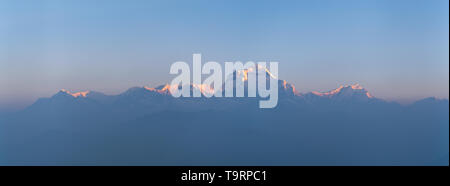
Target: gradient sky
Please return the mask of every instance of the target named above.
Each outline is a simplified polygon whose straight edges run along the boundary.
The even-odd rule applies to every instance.
[[[226,61],[279,61],[279,77],[295,85],[300,92],[325,91],[335,88],[342,84],[359,83],[377,97],[390,100],[418,99],[431,96],[448,99],[449,91],[449,0],[356,0],[262,1],[235,1],[231,0],[195,1],[111,1],[78,1],[0,0],[0,109],[24,107],[40,97],[49,97],[62,88],[73,91],[94,90],[110,94],[117,94],[133,86],[156,86],[170,81],[174,77],[169,74],[169,66],[177,60],[192,63],[192,53],[202,53],[204,62],[212,60],[222,63]]]

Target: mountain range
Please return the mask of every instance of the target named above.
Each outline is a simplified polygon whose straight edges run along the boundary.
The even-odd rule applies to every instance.
[[[62,89],[51,97],[38,99],[35,103],[22,111],[0,116],[0,165],[217,165],[448,165],[449,149],[449,101],[432,98],[427,98],[408,105],[402,105],[376,98],[359,84],[342,86],[327,92],[299,93],[294,86],[283,80],[278,80],[279,99],[277,107],[270,109],[259,109],[258,102],[261,98],[216,97],[184,98],[175,98],[170,95],[168,84],[153,88],[145,87],[133,87],[118,95],[108,95],[94,91],[72,92]],[[237,83],[242,83],[247,87],[247,76],[251,71],[236,71],[230,79]],[[198,85],[190,84],[191,91],[198,90],[205,94],[214,94],[214,88],[206,85]],[[266,78],[277,78],[267,74]]]

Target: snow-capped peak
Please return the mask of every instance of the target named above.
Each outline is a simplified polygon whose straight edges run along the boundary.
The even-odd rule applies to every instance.
[[[256,65],[256,67],[252,67],[245,69],[241,70],[237,70],[236,73],[236,77],[234,78],[227,78],[230,79],[239,79],[243,82],[248,81],[248,74],[250,73],[254,73],[256,79],[256,77],[257,71],[261,69],[265,71],[266,73],[267,78],[271,78],[276,79],[278,78],[273,74],[265,67],[260,65]],[[234,74],[230,75],[233,76]]]
[[[147,90],[155,92],[162,94],[170,94],[171,90],[173,92],[179,91],[179,88],[182,88],[178,85],[174,85],[166,84],[164,85],[162,85],[155,88],[151,88],[146,86],[143,87]],[[200,91],[203,94],[210,94],[210,95],[214,94],[214,88],[209,85],[205,84],[195,84],[191,83],[190,86],[191,91],[195,89]]]
[[[346,95],[351,96],[355,94],[361,95],[361,94],[367,97],[368,98],[373,98],[373,96],[366,90],[360,85],[357,82],[356,84],[343,86],[342,85],[339,87],[333,90],[326,92],[319,92],[315,91],[311,92],[313,94],[319,96],[328,97],[332,97],[338,95]]]
[[[60,92],[61,93],[69,95],[75,98],[80,97],[85,97],[91,92],[89,91],[84,91],[72,93],[69,91],[65,89],[61,89]]]
[[[362,86],[357,83],[353,85],[350,85],[351,88],[356,90],[360,90],[364,89]]]

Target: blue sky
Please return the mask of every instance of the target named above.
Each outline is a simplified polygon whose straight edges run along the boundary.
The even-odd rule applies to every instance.
[[[192,53],[202,53],[204,62],[211,60],[222,63],[226,61],[279,61],[279,77],[295,85],[300,92],[323,91],[335,88],[342,84],[360,83],[376,97],[392,100],[418,99],[431,96],[449,98],[449,5],[447,0],[353,0],[268,1],[237,1],[229,0],[197,1],[73,1],[67,0],[61,1],[1,0],[0,5],[0,109],[26,106],[38,98],[50,96],[62,88],[74,91],[95,90],[110,94],[120,93],[133,86],[156,86],[170,81],[174,77],[169,74],[169,66],[176,61],[192,62]]]

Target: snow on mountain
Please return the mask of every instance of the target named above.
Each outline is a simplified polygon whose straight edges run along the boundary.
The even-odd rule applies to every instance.
[[[379,100],[371,95],[367,90],[357,83],[356,84],[350,85],[341,86],[335,89],[331,90],[327,92],[319,92],[315,91],[304,94],[305,99],[308,99],[312,101],[317,100],[322,100],[343,101],[355,101],[360,102],[375,101]]]
[[[227,93],[226,91],[232,92],[230,93],[236,96],[236,87],[240,86],[244,86],[244,95],[247,96],[249,91],[253,91],[257,93],[258,85],[258,70],[262,69],[265,73],[266,85],[268,89],[270,85],[270,80],[273,79],[278,81],[278,88],[279,98],[284,98],[284,96],[292,96],[299,95],[294,86],[294,85],[288,83],[287,81],[278,79],[275,75],[270,72],[267,68],[257,65],[256,68],[250,68],[236,71],[232,74],[227,77],[224,84],[222,87],[223,96]],[[233,84],[233,89],[226,90],[224,86],[228,83]],[[249,79],[254,78],[255,86],[249,86]]]
[[[75,92],[73,93],[65,89],[61,89],[59,92],[52,96],[52,98],[57,98],[76,99],[84,98],[97,99],[102,99],[107,96],[106,95],[102,93],[94,91],[85,91]]]
[[[264,67],[257,66],[257,68],[252,68],[236,71],[225,79],[225,83],[222,86],[222,96],[225,97],[227,91],[233,91],[234,99],[214,99],[216,98],[207,99],[203,96],[207,95],[212,96],[215,92],[214,87],[204,84],[189,84],[191,98],[193,95],[193,91],[199,90],[202,94],[202,98],[195,98],[187,99],[183,97],[177,98],[172,97],[170,91],[178,91],[179,86],[166,84],[154,88],[145,86],[141,87],[133,87],[118,95],[106,95],[102,93],[91,91],[71,92],[64,89],[61,90],[50,98],[43,98],[38,100],[34,105],[56,105],[60,106],[76,104],[99,104],[108,105],[122,109],[142,109],[147,110],[176,109],[181,108],[189,110],[191,108],[201,108],[205,109],[214,108],[218,108],[217,104],[227,105],[244,104],[252,104],[257,101],[251,98],[241,99],[236,97],[236,86],[244,86],[244,97],[248,97],[248,90],[255,91],[251,89],[257,89],[258,85],[257,69],[260,69]],[[317,105],[340,102],[345,103],[379,103],[384,101],[374,97],[364,88],[358,84],[341,86],[335,89],[325,92],[319,92],[315,91],[302,94],[297,91],[295,86],[284,80],[280,80],[265,67],[264,70],[266,77],[266,85],[270,86],[270,80],[276,80],[278,84],[278,95],[279,103],[286,107],[286,105],[296,106],[307,103]],[[227,82],[233,85],[233,90],[226,90],[225,86]],[[253,76],[255,79],[255,86],[249,86],[249,82]]]

